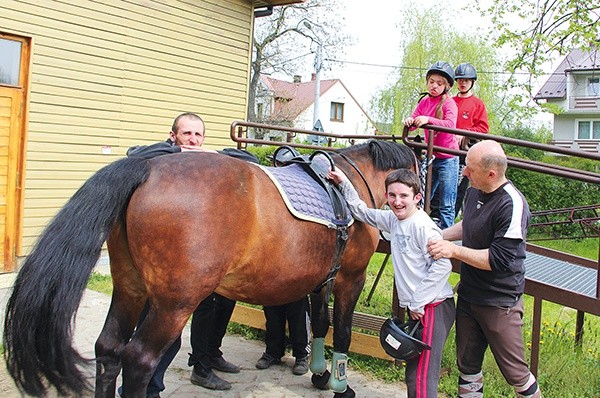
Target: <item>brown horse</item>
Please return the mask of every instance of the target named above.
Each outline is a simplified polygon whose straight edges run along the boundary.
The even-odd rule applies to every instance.
[[[327,278],[334,257],[336,231],[316,223],[299,220],[290,214],[274,184],[258,166],[223,155],[185,153],[149,159],[125,158],[106,166],[89,179],[68,202],[46,229],[20,271],[7,307],[4,340],[6,365],[20,389],[31,395],[43,395],[51,385],[61,394],[81,395],[89,387],[81,367],[87,362],[72,346],[73,320],[89,277],[100,255],[103,243],[107,240],[114,288],[111,304],[103,330],[96,343],[96,397],[114,397],[117,375],[123,369],[123,397],[145,397],[145,389],[163,353],[180,334],[194,309],[206,296],[215,291],[229,298],[255,304],[278,305],[301,299]],[[334,286],[334,360],[329,384],[338,398],[355,396],[345,381],[345,361],[350,342],[352,313],[365,280],[366,266],[378,243],[378,231],[359,222],[349,228],[347,245]],[[385,204],[383,180],[389,171],[398,168],[416,168],[414,156],[406,146],[376,140],[339,150],[331,155],[337,165],[349,178],[365,201],[380,206]],[[321,347],[329,325],[325,288],[312,296],[312,321],[316,347],[311,364],[314,384],[324,388],[329,377]],[[151,305],[149,313],[134,335],[134,328],[147,299]]]

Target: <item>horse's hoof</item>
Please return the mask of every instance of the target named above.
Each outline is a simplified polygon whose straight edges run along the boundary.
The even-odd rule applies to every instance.
[[[356,396],[355,391],[348,386],[344,392],[342,393],[334,393],[334,398],[353,398]]]
[[[321,390],[328,390],[329,388],[329,383],[330,373],[327,369],[323,374],[319,375],[320,374],[313,374],[311,377],[311,381],[313,385],[317,388]]]

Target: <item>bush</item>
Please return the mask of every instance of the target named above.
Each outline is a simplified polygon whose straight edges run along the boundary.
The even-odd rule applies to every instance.
[[[600,199],[600,185],[570,179],[521,169],[514,167],[508,167],[507,176],[519,189],[525,196],[532,211],[566,208],[584,205],[597,204]],[[543,151],[511,145],[503,145],[508,156],[551,164],[579,170],[598,171],[599,167],[598,162],[583,158],[546,155]],[[548,138],[547,134],[533,131],[523,127],[502,132],[504,136],[532,142],[545,143]]]

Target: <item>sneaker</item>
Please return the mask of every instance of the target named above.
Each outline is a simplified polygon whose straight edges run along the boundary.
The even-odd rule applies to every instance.
[[[231,363],[227,361],[222,357],[222,356],[214,358],[210,358],[210,363],[212,368],[226,373],[239,373],[240,371],[240,367]]]
[[[190,380],[192,384],[200,386],[208,389],[215,390],[227,390],[231,389],[231,383],[221,378],[215,374],[212,370],[204,376],[196,372],[195,368],[191,374]]]
[[[280,358],[276,358],[266,353],[263,353],[262,357],[259,359],[255,365],[257,369],[266,369],[272,366],[272,365],[280,363]]]
[[[296,358],[295,363],[292,369],[292,373],[295,375],[303,375],[307,373],[309,365],[308,364],[308,360],[307,356],[302,358]]]

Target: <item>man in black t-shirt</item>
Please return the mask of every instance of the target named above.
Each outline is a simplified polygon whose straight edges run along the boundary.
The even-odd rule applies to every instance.
[[[461,278],[458,290],[456,325],[457,362],[459,369],[459,397],[483,398],[483,383],[482,364],[485,352],[489,345],[504,377],[520,398],[539,398],[541,394],[536,378],[530,372],[526,361],[522,330],[523,298],[525,279],[524,259],[526,254],[525,239],[531,215],[528,204],[521,192],[506,178],[507,158],[499,143],[489,140],[484,140],[472,146],[467,153],[464,174],[469,180],[471,185],[465,196],[463,220],[443,231],[443,240],[431,241],[427,247],[434,260],[441,258],[455,258],[461,261]],[[462,246],[456,245],[450,240],[462,240]]]

